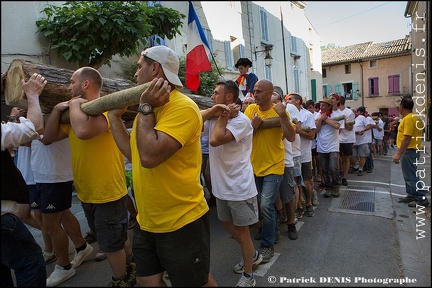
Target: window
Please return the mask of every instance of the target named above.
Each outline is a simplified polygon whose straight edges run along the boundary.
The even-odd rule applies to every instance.
[[[297,55],[298,52],[297,47],[297,37],[293,36],[291,36],[291,53]]]
[[[368,83],[369,87],[368,88],[369,96],[378,96],[379,94],[379,78],[377,77],[373,77],[375,78],[370,78],[368,79]]]
[[[261,7],[260,8],[260,21],[261,37],[261,41],[265,43],[268,43],[269,41],[269,35],[268,26],[267,13],[265,9]]]
[[[325,78],[326,78],[326,68],[323,68],[322,71],[322,77]]]
[[[372,60],[370,61],[369,62],[369,68],[377,68],[378,66],[378,64],[376,60]]]
[[[210,29],[204,28],[203,29],[204,33],[206,37],[209,47],[210,51],[213,51],[213,39],[212,34]]]
[[[346,66],[345,64],[345,74],[350,74],[351,72],[351,64],[347,64]]]
[[[232,70],[234,70],[233,52],[231,49],[231,42],[229,41],[224,41],[225,54],[225,58],[226,64],[227,69]]]
[[[299,72],[298,68],[295,66],[293,69],[294,86],[294,91],[300,91],[300,87]]]
[[[271,67],[267,66],[265,66],[265,79],[270,80],[268,81],[273,81],[272,76],[272,71]]]
[[[391,75],[389,76],[388,77],[388,94],[391,95],[395,96],[400,95],[400,75]]]

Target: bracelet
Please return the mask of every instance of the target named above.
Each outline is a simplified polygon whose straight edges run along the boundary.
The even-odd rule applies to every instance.
[[[9,119],[8,122],[18,123],[19,122],[19,118],[16,116],[5,116]]]

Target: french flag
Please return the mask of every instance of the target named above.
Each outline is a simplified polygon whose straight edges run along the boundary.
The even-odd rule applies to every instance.
[[[188,26],[186,31],[187,35],[186,67],[186,81],[185,85],[194,92],[196,92],[200,85],[200,80],[199,73],[207,71],[212,70],[212,68],[209,60],[210,50],[209,45],[203,30],[193,6],[192,1],[188,1],[189,3],[188,22]]]

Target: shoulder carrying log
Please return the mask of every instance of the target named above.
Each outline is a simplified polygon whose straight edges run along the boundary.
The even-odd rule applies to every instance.
[[[27,81],[33,73],[38,73],[44,76],[47,81],[47,83],[39,98],[42,111],[45,114],[49,114],[55,105],[61,102],[71,99],[71,95],[68,87],[70,83],[70,79],[74,71],[45,64],[36,63],[20,59],[14,59],[10,65],[7,74],[4,95],[6,105],[21,107],[20,108],[27,109],[27,101],[21,85],[21,79]],[[90,101],[81,105],[82,111],[88,115],[98,115],[108,110],[130,106],[122,118],[127,122],[133,121],[137,112],[137,108],[140,96],[144,90],[148,87],[149,83],[138,85],[126,80],[103,78],[103,85],[101,93],[101,98]],[[185,93],[188,96],[198,105],[200,109],[205,109],[211,107],[213,103],[210,98],[197,95],[189,95]],[[62,123],[69,123],[69,115],[66,110],[61,119]]]

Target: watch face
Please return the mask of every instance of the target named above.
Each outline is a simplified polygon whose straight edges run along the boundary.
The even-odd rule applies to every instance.
[[[149,113],[151,111],[151,107],[148,105],[143,105],[143,107],[142,108],[145,113]]]
[[[139,105],[139,111],[144,114],[148,114],[152,112],[153,110],[153,109],[150,104],[146,103]]]

